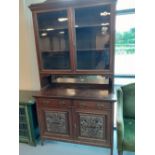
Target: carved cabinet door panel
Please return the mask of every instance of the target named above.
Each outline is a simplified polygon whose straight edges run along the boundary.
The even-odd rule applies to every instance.
[[[73,136],[72,131],[72,121],[71,112],[71,108],[66,105],[67,106],[61,107],[59,105],[59,100],[50,100],[47,103],[48,99],[45,104],[42,100],[42,102],[38,103],[38,117],[39,115],[41,133],[42,138],[57,139],[63,139],[65,140],[72,139]],[[66,100],[65,102],[67,102]]]
[[[84,143],[90,143],[96,145],[110,146],[110,111],[95,111],[80,110],[76,110],[75,120],[76,120],[74,125],[76,129],[76,136],[78,141],[82,141]]]
[[[42,119],[44,120],[43,123],[44,124],[43,127],[43,132],[44,130],[43,136],[51,136],[49,137],[54,138],[58,139],[56,138],[68,139],[72,139],[71,121],[71,114],[70,110],[60,109],[62,110],[58,109],[60,110],[54,109],[42,109]]]

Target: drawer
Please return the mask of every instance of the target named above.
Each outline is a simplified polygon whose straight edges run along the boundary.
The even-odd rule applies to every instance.
[[[71,101],[70,100],[62,99],[38,99],[37,101],[37,105],[40,107],[54,107],[58,108],[67,107],[71,107]]]
[[[94,109],[98,110],[111,109],[112,109],[112,103],[108,102],[104,102],[92,101],[74,101],[74,106],[77,108],[81,108],[85,109],[84,108],[89,109],[93,109],[96,110]]]

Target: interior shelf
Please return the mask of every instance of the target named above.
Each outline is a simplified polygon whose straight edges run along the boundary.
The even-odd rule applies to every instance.
[[[99,24],[88,24],[90,25],[86,24],[78,24],[73,27],[77,28],[81,28],[92,27],[101,27],[106,26],[104,27],[109,27],[110,24],[109,22],[109,25],[102,25],[102,23],[97,23]],[[67,27],[54,27],[50,26],[48,27],[54,29],[52,30],[48,30],[50,31],[46,30],[49,28],[39,29],[39,31],[44,31],[51,32],[57,30],[65,30],[69,28]],[[108,23],[108,22],[107,21],[107,23]]]
[[[49,29],[52,28],[53,30],[48,30],[48,28],[40,29],[38,30],[42,32],[48,31],[46,32],[51,32],[57,30],[65,30],[69,28],[67,27],[55,27],[49,26]]]
[[[102,52],[106,50],[110,50],[110,48],[97,49],[95,48],[86,48],[82,49],[77,49],[75,50],[80,52],[83,51],[91,51]],[[41,52],[51,52],[55,53],[64,52],[69,52],[69,50],[49,50],[51,49],[47,50],[43,49],[45,50],[41,49]]]
[[[76,30],[77,29],[80,28],[93,27],[105,27],[103,26],[108,27],[109,27],[110,24],[109,22],[109,25],[100,25],[103,23],[98,23],[100,24],[93,24],[89,25],[85,24],[81,24],[75,25]]]
[[[110,48],[97,49],[93,48],[95,49],[78,49],[75,51],[81,52],[90,51],[103,52],[106,50],[110,50]],[[42,53],[64,53],[69,52],[69,50],[41,50]]]
[[[105,48],[101,49],[92,48],[90,49],[77,49],[77,51],[94,51],[103,52],[105,50],[109,50],[109,48]]]
[[[69,52],[69,50],[44,50],[46,49],[40,51],[43,53],[47,52],[51,53],[54,52],[52,53],[57,53],[61,52],[61,53],[65,52]]]

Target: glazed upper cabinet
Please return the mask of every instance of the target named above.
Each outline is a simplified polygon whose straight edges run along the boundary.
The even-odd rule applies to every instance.
[[[93,2],[92,0],[81,1],[77,2],[73,0],[69,1],[58,3],[45,3],[41,5],[30,6],[33,13],[33,17],[36,43],[38,59],[40,71],[41,73],[58,74],[62,74],[66,73],[73,74],[99,74],[97,73],[104,74],[112,74],[113,72],[114,38],[114,17],[115,3],[112,3],[112,0],[106,2],[99,0]]]

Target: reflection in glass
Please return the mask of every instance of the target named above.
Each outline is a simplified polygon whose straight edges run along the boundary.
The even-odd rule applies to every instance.
[[[94,50],[96,51],[77,51],[77,63],[78,61],[77,68],[80,69],[86,69],[84,70],[91,69],[93,70],[98,69],[109,69],[109,51],[103,50],[105,51],[98,51]]]
[[[110,7],[109,5],[105,5],[103,6],[91,7],[83,8],[79,8],[75,9],[75,21],[76,25],[82,26],[87,25],[91,26],[92,25],[100,25],[102,23],[106,22],[110,22]]]
[[[106,27],[101,26],[99,27],[90,27],[80,28],[76,28],[76,44],[77,50],[91,50],[109,48],[110,46],[109,42],[110,38],[109,32],[109,28],[108,26]]]
[[[65,29],[63,28],[68,28],[67,23],[68,23],[67,20],[68,22],[67,11],[65,10],[61,11],[56,11],[50,12],[38,13],[38,25],[40,30],[45,30],[49,28],[56,29],[61,29],[59,28]]]

